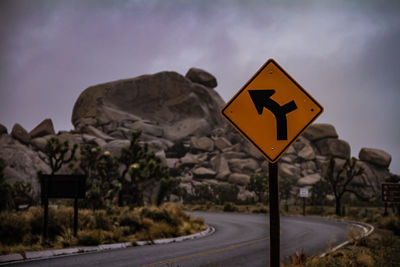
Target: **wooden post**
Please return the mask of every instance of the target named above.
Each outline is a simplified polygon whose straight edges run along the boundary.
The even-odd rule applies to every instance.
[[[44,187],[43,185],[44,190],[43,199],[44,210],[43,233],[43,237],[44,241],[47,241],[48,237],[48,182],[49,182],[47,178],[48,177],[45,177],[43,183],[44,181]]]
[[[278,171],[278,163],[269,163],[269,184],[270,220],[270,267],[280,267],[280,228],[279,205],[279,194]]]
[[[385,217],[388,216],[388,212],[387,207],[388,209],[388,204],[386,201],[384,204],[384,212],[383,216]]]
[[[75,238],[77,236],[78,222],[78,198],[76,197],[74,201],[74,234]]]
[[[74,208],[74,227],[73,232],[75,237],[77,236],[78,222],[78,197],[79,185],[79,181],[80,180],[76,179],[75,184],[75,191]]]

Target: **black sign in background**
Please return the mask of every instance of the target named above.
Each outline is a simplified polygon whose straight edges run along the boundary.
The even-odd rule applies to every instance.
[[[78,222],[78,198],[85,198],[86,181],[86,177],[83,175],[48,175],[40,174],[41,188],[41,192],[42,200],[44,208],[44,215],[43,236],[46,241],[48,237],[48,198],[74,198],[74,236],[77,236]]]
[[[43,200],[46,196],[49,198],[85,198],[85,184],[86,180],[84,175],[41,175],[41,190]]]
[[[383,183],[382,186],[382,200],[385,202],[395,202],[400,203],[400,184],[396,183]]]

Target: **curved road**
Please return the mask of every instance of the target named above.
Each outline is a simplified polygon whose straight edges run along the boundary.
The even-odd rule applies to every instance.
[[[265,215],[226,213],[193,212],[193,216],[203,217],[209,225],[213,226],[216,230],[214,234],[199,239],[167,244],[136,247],[63,257],[13,264],[15,266],[121,266],[166,266],[170,267],[195,266],[267,266],[269,261],[269,218]],[[297,251],[303,249],[308,254],[313,254],[325,251],[328,247],[346,241],[347,224],[320,218],[310,217],[281,217],[281,260],[285,261]]]

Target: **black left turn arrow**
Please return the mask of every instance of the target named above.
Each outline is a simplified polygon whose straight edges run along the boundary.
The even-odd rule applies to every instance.
[[[297,109],[297,105],[293,100],[288,103],[281,106],[276,102],[270,98],[275,92],[275,90],[249,90],[250,96],[256,108],[259,115],[263,114],[263,109],[264,107],[269,110],[273,113],[276,119],[277,127],[277,140],[287,140],[287,121],[286,114],[292,111]]]

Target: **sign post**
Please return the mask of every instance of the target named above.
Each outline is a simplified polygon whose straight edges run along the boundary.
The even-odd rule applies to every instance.
[[[400,183],[383,183],[382,186],[382,200],[387,203],[388,202],[400,203]]]
[[[278,172],[278,162],[280,158],[286,151],[323,111],[322,106],[313,98],[280,66],[273,59],[269,59],[221,110],[221,115],[261,153],[269,162],[270,231],[270,261],[272,267],[278,267],[280,260],[280,248],[279,195]]]
[[[74,198],[74,236],[77,236],[78,222],[78,198],[85,198],[86,188],[86,177],[82,175],[40,175],[41,185],[42,202],[44,206],[43,236],[46,241],[48,237],[48,198]]]
[[[300,188],[300,197],[303,198],[303,216],[307,215],[306,214],[306,198],[308,198],[309,194],[308,188]]]
[[[269,190],[270,220],[270,267],[276,267],[280,266],[280,228],[279,205],[279,194],[278,171],[278,163],[269,163]]]

